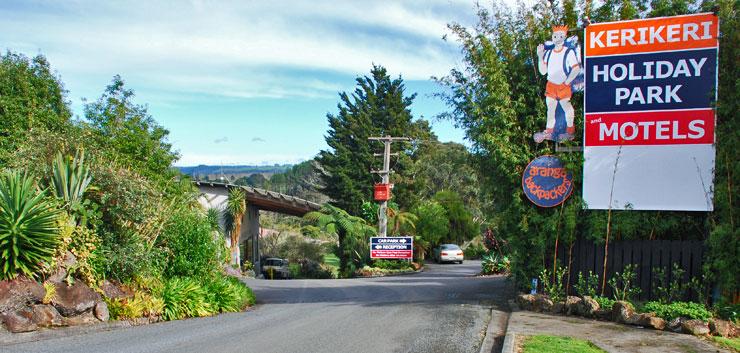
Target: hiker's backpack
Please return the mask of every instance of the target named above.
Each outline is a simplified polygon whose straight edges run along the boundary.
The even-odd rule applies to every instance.
[[[581,67],[581,71],[571,83],[571,90],[574,92],[579,92],[583,90],[585,81],[584,76],[583,64],[581,57],[581,48],[577,36],[571,36],[565,40],[564,45],[566,49],[563,62],[563,70],[567,77],[573,69],[566,64],[568,55],[572,52],[576,55],[577,63]],[[545,63],[549,65],[549,60],[555,46],[552,41],[546,41],[544,44],[545,48],[544,59]]]

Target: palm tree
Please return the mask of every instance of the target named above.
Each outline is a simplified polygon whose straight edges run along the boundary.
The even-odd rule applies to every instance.
[[[365,220],[359,217],[351,216],[345,211],[332,205],[326,204],[320,210],[307,213],[304,217],[304,219],[331,234],[337,234],[339,245],[340,273],[346,273],[348,266],[348,255],[354,257],[358,264],[368,254],[362,254],[356,249],[363,245],[369,246],[368,242],[363,240],[369,235],[375,232],[375,228],[367,224]]]
[[[393,226],[392,235],[398,235],[401,228],[409,229],[415,230],[415,223],[419,220],[418,216],[413,213],[409,212],[405,212],[396,210],[392,208],[388,208],[387,213]]]
[[[232,264],[239,266],[240,262],[239,243],[238,245],[242,224],[242,218],[246,210],[246,198],[243,189],[239,188],[229,188],[229,193],[224,210],[224,218],[226,226],[225,228],[229,231],[231,243],[230,245]]]

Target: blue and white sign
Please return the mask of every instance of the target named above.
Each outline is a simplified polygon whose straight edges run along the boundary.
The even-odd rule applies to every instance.
[[[413,237],[371,237],[370,244],[371,259],[411,259],[413,256]]]

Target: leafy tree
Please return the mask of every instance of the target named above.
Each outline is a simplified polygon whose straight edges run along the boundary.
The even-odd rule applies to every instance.
[[[55,131],[64,131],[69,125],[69,121],[72,115],[65,97],[66,93],[60,78],[53,73],[49,63],[43,55],[39,55],[31,59],[21,54],[8,52],[0,56],[0,122],[0,165],[4,165],[11,161],[9,154],[15,151],[24,140],[29,132],[40,129]]]
[[[303,218],[308,222],[331,234],[336,234],[338,241],[338,251],[337,255],[340,260],[340,272],[346,276],[350,275],[354,269],[359,267],[366,262],[369,255],[368,243],[370,235],[375,233],[375,228],[369,225],[361,218],[352,216],[345,211],[329,204],[325,204],[319,211],[309,212]]]
[[[719,63],[720,69],[717,114],[717,154],[714,213],[621,211],[613,214],[611,224],[617,239],[707,239],[711,253],[707,273],[713,273],[727,291],[737,290],[737,279],[732,268],[738,267],[737,244],[738,235],[734,225],[732,206],[738,202],[732,176],[738,172],[739,159],[736,150],[738,135],[736,114],[739,102],[737,83],[737,34],[737,0],[706,1],[702,3],[684,0],[652,1],[649,7],[644,0],[608,0],[601,3],[586,2],[582,13],[569,1],[563,1],[563,7],[550,8],[544,1],[529,7],[521,6],[514,11],[495,5],[489,10],[479,6],[477,25],[470,29],[452,22],[449,28],[460,44],[464,65],[462,69],[452,69],[449,75],[437,80],[451,92],[441,95],[452,110],[444,115],[465,129],[483,177],[481,181],[488,197],[493,202],[491,223],[496,232],[507,236],[512,249],[512,276],[523,286],[545,266],[545,257],[554,248],[556,239],[571,241],[576,234],[602,242],[607,220],[606,211],[578,211],[582,202],[579,185],[582,179],[582,156],[575,153],[557,154],[573,174],[576,187],[572,196],[563,206],[553,209],[541,209],[534,206],[524,197],[521,188],[521,174],[528,161],[539,155],[555,153],[551,144],[534,144],[530,134],[542,127],[544,114],[543,93],[544,82],[536,73],[533,48],[548,39],[551,25],[565,23],[572,25],[582,23],[585,16],[596,22],[633,18],[676,15],[719,8],[721,30]],[[572,98],[578,120],[581,115],[582,96],[577,95]]]
[[[471,213],[466,209],[461,198],[457,193],[450,191],[440,191],[432,198],[444,208],[448,223],[448,233],[444,236],[442,240],[448,242],[453,242],[458,244],[471,239],[479,234],[478,225],[473,221]]]
[[[449,223],[445,208],[437,202],[432,200],[423,201],[414,208],[413,212],[419,217],[416,223],[416,235],[422,240],[432,246],[439,244],[442,238],[446,236],[449,232]]]
[[[330,128],[326,137],[330,150],[321,151],[317,158],[320,177],[323,184],[321,191],[331,198],[333,204],[353,215],[360,215],[362,201],[372,197],[373,184],[377,181],[369,170],[379,168],[380,160],[372,155],[382,146],[374,142],[368,141],[368,137],[389,135],[393,136],[424,137],[430,135],[428,123],[424,122],[413,122],[409,107],[416,95],[406,96],[402,78],[391,79],[384,67],[374,65],[370,76],[356,78],[357,87],[351,95],[345,92],[339,94],[338,114],[327,114]],[[394,168],[399,180],[403,180],[410,161],[407,155],[412,147],[411,143],[394,143],[394,150],[399,151],[400,155],[395,161]],[[404,182],[399,182],[394,190],[395,198],[401,206],[407,208],[410,191]]]
[[[98,101],[85,104],[84,114],[97,139],[97,144],[106,150],[112,152],[109,158],[131,166],[138,172],[145,176],[154,180],[165,180],[174,175],[171,166],[179,157],[167,140],[169,132],[155,121],[148,112],[146,106],[138,105],[133,102],[134,92],[124,87],[124,81],[117,74]]]

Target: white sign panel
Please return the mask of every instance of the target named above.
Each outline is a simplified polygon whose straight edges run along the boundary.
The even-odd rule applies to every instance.
[[[712,14],[692,15],[595,24],[589,25],[585,31],[584,157],[583,196],[588,209],[609,209],[713,211],[713,172],[715,160],[715,113],[713,107],[716,100],[718,36],[718,18]]]

